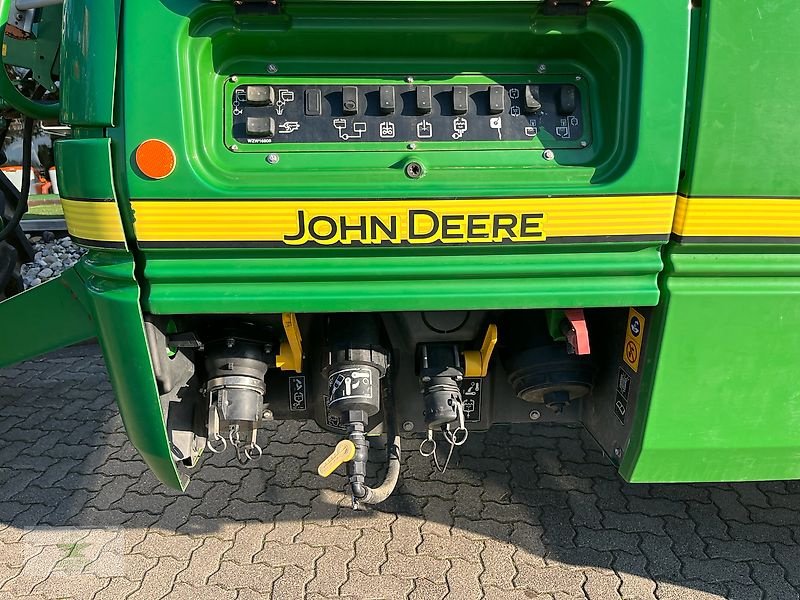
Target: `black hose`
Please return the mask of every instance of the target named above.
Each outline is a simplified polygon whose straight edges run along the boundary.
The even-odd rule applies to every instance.
[[[32,162],[32,149],[33,119],[27,116],[24,120],[23,137],[23,174],[22,189],[20,199],[10,220],[6,224],[0,232],[0,242],[5,241],[18,227],[24,214],[28,211],[28,201],[30,193],[30,186]]]
[[[400,468],[400,459],[401,449],[400,436],[395,434],[387,449],[388,455],[388,466],[386,475],[381,485],[376,488],[372,488],[368,486],[363,486],[363,497],[356,496],[358,502],[373,505],[384,502],[393,492],[399,480]]]

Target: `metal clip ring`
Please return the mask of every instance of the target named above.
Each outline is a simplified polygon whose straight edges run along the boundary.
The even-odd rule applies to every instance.
[[[233,446],[237,448],[241,447],[241,439],[238,425],[230,425],[228,439]]]
[[[261,447],[256,443],[252,443],[244,448],[244,453],[248,460],[254,460],[263,457],[263,451]],[[255,450],[257,454],[255,456],[250,453],[251,450]]]
[[[422,456],[426,457],[430,457],[435,455],[436,449],[436,441],[430,437],[426,438],[428,439],[423,440],[419,447],[419,451]],[[426,443],[430,443],[431,447],[429,451],[424,449]]]
[[[211,439],[206,440],[206,448],[211,452],[217,454],[224,452],[227,448],[228,444],[224,437],[217,433],[216,433],[214,438],[214,442],[221,442],[221,446],[219,448],[215,448],[213,444]]]
[[[451,433],[448,441],[454,446],[460,446],[464,444],[467,440],[469,433],[466,427],[460,426]],[[460,432],[463,432],[463,438],[459,439]]]

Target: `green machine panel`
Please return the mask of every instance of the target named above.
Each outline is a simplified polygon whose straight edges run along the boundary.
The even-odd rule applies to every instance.
[[[111,130],[119,196],[125,217],[144,257],[145,307],[153,312],[236,311],[290,309],[293,302],[307,310],[334,310],[356,297],[365,311],[408,305],[418,309],[650,305],[658,302],[659,249],[668,239],[675,209],[689,57],[689,8],[679,0],[653,6],[632,0],[593,4],[584,14],[549,10],[540,2],[368,2],[285,2],[278,14],[254,3],[143,0],[122,12],[120,122]],[[152,138],[164,141],[174,152],[174,169],[165,178],[150,179],[136,165],[137,148]],[[413,217],[429,210],[422,237]],[[230,294],[236,280],[248,294]]]
[[[709,481],[800,478],[800,388],[797,377],[797,358],[800,352],[800,156],[796,151],[798,122],[783,116],[795,112],[800,100],[799,49],[795,41],[800,25],[800,6],[792,0],[780,0],[767,5],[743,0],[711,0],[694,10],[694,76],[690,92],[685,170],[673,228],[676,242],[666,248],[661,304],[655,311],[655,326],[646,357],[643,392],[629,448],[622,463],[622,473],[632,481]]]

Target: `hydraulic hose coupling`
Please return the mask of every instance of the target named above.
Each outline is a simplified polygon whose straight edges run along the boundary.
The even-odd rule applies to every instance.
[[[420,347],[420,377],[424,406],[424,419],[429,429],[435,429],[457,421],[459,417],[458,408],[462,401],[462,396],[459,384],[462,380],[464,375],[460,352],[457,346],[446,344],[427,344]]]
[[[328,391],[327,406],[330,413],[340,418],[347,430],[349,440],[354,446],[354,457],[347,462],[349,483],[354,503],[368,498],[371,490],[365,485],[369,445],[366,436],[369,419],[381,410],[381,380],[385,377],[389,364],[389,355],[380,345],[379,328],[375,316],[354,314],[332,317],[329,322],[330,362],[326,372],[328,380]]]
[[[457,345],[448,344],[425,344],[420,347],[419,365],[421,388],[424,404],[424,417],[427,427],[427,438],[421,442],[419,450],[423,456],[431,458],[437,470],[444,473],[449,465],[455,447],[463,445],[467,441],[468,431],[466,427],[463,401],[460,383],[464,377],[465,367],[461,359],[462,355]],[[437,444],[434,434],[436,428],[441,429],[445,440],[449,445],[449,451],[443,465],[440,465],[437,453]]]
[[[268,367],[263,343],[234,337],[225,337],[208,343],[205,364],[208,380],[205,386],[209,405],[208,436],[207,447],[211,452],[218,453],[226,449],[230,442],[243,462],[261,456],[262,451],[256,440],[257,432],[264,413],[264,397],[266,392],[265,377]]]

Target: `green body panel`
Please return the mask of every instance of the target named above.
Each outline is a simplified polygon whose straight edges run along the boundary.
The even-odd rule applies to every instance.
[[[685,99],[689,12],[684,2],[671,1],[652,7],[626,0],[593,9],[588,19],[537,17],[538,6],[527,3],[460,4],[416,3],[411,17],[403,3],[318,4],[287,6],[288,16],[235,16],[231,3],[199,3],[193,0],[146,0],[124,11],[122,68],[125,147],[129,158],[141,141],[157,136],[174,147],[178,166],[169,178],[155,182],[141,177],[126,163],[127,189],[132,198],[268,198],[521,196],[543,194],[673,193],[676,189]],[[265,74],[267,62],[278,65],[280,81],[328,75],[386,80],[414,75],[418,82],[449,74],[531,75],[539,61],[547,66],[547,76],[581,75],[596,98],[590,98],[597,135],[590,149],[558,152],[556,161],[547,163],[538,152],[488,152],[483,144],[463,144],[452,150],[427,153],[425,142],[418,142],[415,153],[424,155],[430,175],[410,184],[406,178],[389,166],[408,157],[409,152],[390,142],[377,151],[369,146],[339,145],[339,151],[357,153],[357,163],[307,143],[283,155],[281,162],[266,170],[263,155],[234,154],[221,141],[225,108],[223,92],[228,76]],[[656,34],[669,29],[670,37]],[[140,44],[145,34],[151,43]]]
[[[713,0],[704,3],[697,20],[699,41],[696,62],[694,95],[690,101],[688,160],[680,191],[693,196],[789,196],[800,196],[798,145],[800,122],[792,117],[800,104],[800,46],[795,41],[800,26],[800,4],[794,0],[777,0],[767,3],[744,0]]]
[[[159,480],[173,488],[182,489],[188,480],[180,477],[171,453],[157,387],[146,342],[139,295],[139,287],[134,277],[134,263],[131,256],[123,253],[91,252],[77,267],[84,280],[97,326],[97,333],[125,428],[132,442]]]
[[[757,480],[800,478],[800,392],[797,363],[800,348],[800,253],[790,246],[765,248],[737,247],[673,247],[669,253],[662,301],[655,314],[646,359],[644,392],[649,401],[638,409],[632,438],[620,472],[632,482]]]
[[[115,198],[111,158],[111,143],[109,138],[75,139],[58,140],[55,144],[55,157],[58,173],[59,190],[61,197],[68,199],[75,198],[105,200]],[[91,168],[85,167],[91,164]]]
[[[4,301],[0,302],[0,312],[3,316],[3,338],[8,341],[0,345],[0,367],[26,360],[65,346],[90,339],[95,336],[95,326],[82,281],[74,269],[70,269],[58,277]]]
[[[677,191],[688,60],[689,12],[685,2],[675,0],[652,6],[633,0],[621,0],[592,8],[588,17],[542,17],[537,3],[415,2],[412,16],[405,3],[289,3],[285,15],[235,14],[231,2],[199,3],[193,0],[142,0],[123,9],[120,75],[120,121],[108,134],[113,138],[118,194],[123,205],[128,199],[448,198],[562,195],[671,194]],[[355,301],[362,310],[586,306],[656,304],[660,241],[629,244],[522,245],[506,248],[433,247],[228,250],[215,248],[173,251],[143,248],[146,310],[168,313],[352,310]],[[396,143],[354,146],[325,144],[273,145],[282,155],[278,165],[265,165],[266,150],[233,152],[224,144],[225,92],[229,76],[264,76],[268,62],[279,66],[275,82],[318,80],[322,77],[364,81],[446,81],[455,77],[487,80],[536,75],[538,63],[545,65],[547,79],[581,78],[576,84],[588,91],[593,127],[591,142],[586,149],[556,149],[556,160],[546,161],[538,144],[526,150],[500,150],[497,144],[464,143],[457,148],[420,142],[413,152]],[[132,166],[131,158],[140,142],[155,137],[168,142],[177,154],[175,173],[158,182],[144,178]],[[427,176],[411,182],[397,166],[415,156],[425,164]]]
[[[218,250],[213,257],[197,251],[163,251],[150,253],[144,272],[149,290],[145,304],[146,310],[157,314],[206,313],[345,312],[354,310],[383,311],[570,307],[599,306],[656,305],[659,295],[656,275],[663,267],[658,249],[619,244],[598,247],[594,252],[567,251],[525,252],[507,248],[490,252],[485,248],[464,250],[460,256],[438,256],[431,251],[399,256],[388,248],[347,252],[325,249],[306,252],[300,258],[287,251],[271,252],[269,259],[252,250]]]
[[[740,243],[683,243],[670,245],[665,257],[666,268],[662,284],[663,295],[651,331],[642,399],[621,472],[632,481],[707,481],[800,478],[800,393],[797,362],[800,351],[800,246],[789,243],[763,246],[741,237]],[[686,149],[686,173],[680,191],[691,199],[695,196],[760,198],[800,196],[800,154],[796,151],[800,125],[791,116],[800,104],[800,50],[795,39],[800,27],[800,5],[793,0],[762,3],[743,0],[711,0],[696,11],[695,28],[694,77],[689,100],[689,134]]]
[[[113,124],[117,55],[121,0],[66,0],[64,8],[64,30],[61,51],[61,89],[62,93],[61,120],[74,126],[108,126]]]

